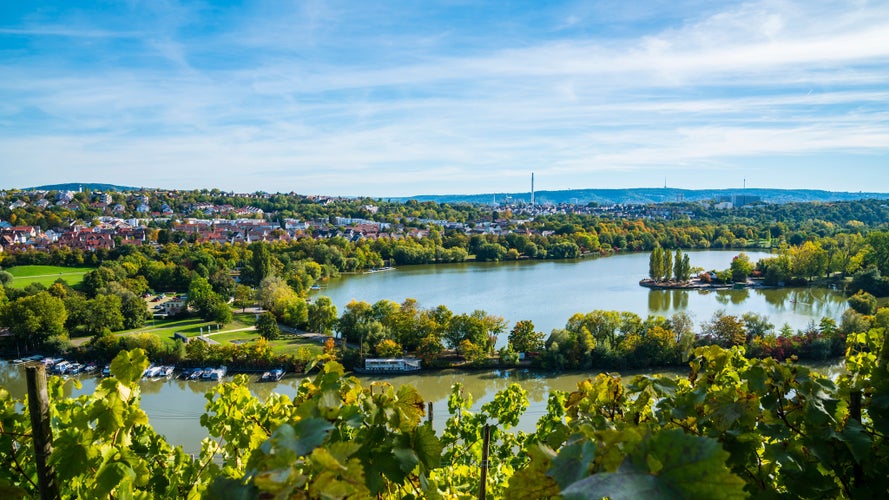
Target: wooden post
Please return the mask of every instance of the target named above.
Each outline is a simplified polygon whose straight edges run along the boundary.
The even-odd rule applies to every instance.
[[[52,434],[50,423],[49,401],[46,380],[45,366],[41,363],[36,363],[26,367],[26,372],[29,406],[32,429],[32,438],[34,443],[40,498],[44,500],[60,498],[53,469],[47,466],[47,460],[52,451]]]
[[[483,431],[483,443],[480,484],[479,495],[479,500],[486,500],[486,484],[488,468],[489,445],[490,441],[490,425],[486,424]]]
[[[430,426],[434,425],[433,424],[433,401],[432,403],[431,401],[427,403],[427,420]]]

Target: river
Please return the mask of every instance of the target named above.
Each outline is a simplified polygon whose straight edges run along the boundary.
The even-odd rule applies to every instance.
[[[321,294],[329,295],[340,310],[352,299],[374,302],[384,298],[400,302],[409,297],[416,299],[423,308],[444,304],[458,314],[480,308],[503,317],[512,324],[521,319],[531,319],[538,329],[545,332],[562,327],[572,314],[600,309],[633,312],[643,317],[649,314],[669,315],[680,310],[689,313],[699,322],[709,319],[715,311],[722,309],[732,315],[750,311],[765,314],[778,327],[785,323],[800,329],[826,315],[837,320],[846,306],[842,294],[828,290],[802,288],[765,290],[685,291],[653,291],[639,286],[638,281],[647,275],[649,255],[640,253],[567,261],[450,264],[441,266],[413,266],[365,275],[351,275],[333,280]],[[424,399],[433,402],[435,427],[440,431],[447,418],[447,398],[452,384],[460,381],[473,396],[475,409],[513,382],[519,383],[528,391],[530,406],[520,424],[522,430],[532,430],[537,420],[545,413],[547,396],[551,390],[573,390],[578,382],[597,373],[542,374],[510,370],[473,372],[446,371],[381,379],[397,385],[408,383],[417,387]],[[206,402],[204,393],[212,388],[212,382],[171,380],[142,381],[142,405],[155,429],[172,443],[182,445],[186,452],[197,453],[206,432],[198,422]],[[708,269],[726,269],[736,251],[690,251],[691,265]],[[0,386],[8,388],[16,398],[25,394],[24,369],[0,362]],[[289,377],[277,383],[251,383],[250,390],[263,400],[273,391],[290,396],[295,395],[299,382],[297,377]],[[80,378],[82,389],[67,388],[70,395],[91,393],[96,385],[96,378],[85,376]],[[769,255],[763,252],[747,252],[753,261]],[[365,385],[376,379],[362,376]],[[506,335],[502,335],[499,343],[504,344]],[[837,370],[836,364],[825,368]]]

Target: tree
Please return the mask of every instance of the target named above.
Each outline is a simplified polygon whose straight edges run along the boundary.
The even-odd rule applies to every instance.
[[[86,331],[94,335],[100,335],[123,329],[124,323],[124,317],[121,311],[122,302],[119,296],[101,294],[88,301],[84,326]]]
[[[748,256],[743,251],[733,259],[730,266],[731,279],[736,282],[745,282],[753,270],[753,266]]]
[[[219,324],[225,324],[231,322],[232,318],[232,311],[227,302],[218,294],[214,293],[210,301],[207,305],[206,315],[203,319]]]
[[[375,351],[378,356],[384,358],[391,358],[400,357],[402,354],[402,347],[396,342],[390,339],[384,339],[375,346]]]
[[[8,304],[4,319],[6,324],[14,335],[17,344],[26,349],[33,349],[38,347],[51,337],[56,336],[66,336],[65,323],[68,316],[63,300],[43,291],[36,294],[19,298]]]
[[[12,274],[4,270],[0,270],[0,286],[10,286],[14,278]]]
[[[122,294],[118,294],[121,300],[121,312],[123,316],[125,329],[131,329],[140,327],[144,325],[147,319],[151,317],[145,301],[132,292]]]
[[[702,332],[706,335],[713,337],[719,344],[728,347],[736,345],[743,345],[747,339],[743,320],[733,315],[727,315],[724,311],[720,310],[715,312],[711,320],[702,325]]]
[[[324,296],[320,296],[313,301],[308,307],[308,329],[313,332],[330,334],[336,324],[337,318],[337,309],[329,297]]]
[[[649,278],[658,282],[663,274],[663,256],[664,250],[660,246],[656,246],[651,252],[649,266]]]
[[[864,258],[864,264],[875,266],[883,276],[889,276],[889,231],[874,231],[869,233],[866,239],[869,249]]]
[[[677,249],[674,258],[674,277],[677,281],[684,282],[689,280],[691,272],[689,255],[682,253],[681,249]]]
[[[249,286],[242,284],[238,284],[234,291],[234,306],[242,309],[242,313],[247,309],[245,308],[252,306],[254,302],[254,290]]]
[[[742,315],[744,326],[746,333],[746,339],[748,343],[755,337],[765,337],[768,335],[774,334],[774,325],[768,320],[768,316],[751,312],[747,312]]]
[[[672,254],[668,250],[664,250],[662,254],[663,261],[662,268],[662,277],[663,281],[670,281],[673,271],[672,258]]]
[[[251,282],[255,284],[259,284],[268,277],[273,274],[273,269],[269,247],[265,242],[258,242],[251,245],[252,254],[251,261]]]
[[[278,339],[280,336],[280,331],[275,316],[270,312],[267,311],[260,314],[256,320],[256,329],[258,334],[263,338],[270,341]]]
[[[848,302],[850,308],[859,313],[865,315],[873,315],[877,309],[877,301],[874,295],[864,291],[860,290],[856,294],[849,297]]]
[[[522,320],[517,322],[509,333],[508,344],[513,351],[518,352],[538,352],[543,349],[544,337],[544,333],[535,331],[533,322],[526,320]]]
[[[195,277],[190,283],[188,290],[188,304],[196,310],[202,317],[206,315],[215,294],[209,281],[203,277]]]
[[[420,344],[418,347],[417,351],[424,363],[428,363],[437,358],[444,349],[444,347],[439,336],[434,334],[429,334],[421,340]]]

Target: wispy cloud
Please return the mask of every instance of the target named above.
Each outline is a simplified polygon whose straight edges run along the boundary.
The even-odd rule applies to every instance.
[[[541,25],[520,24],[537,13],[523,12],[504,20],[500,11],[470,22],[470,6],[433,5],[427,11],[407,5],[382,9],[333,3],[263,4],[239,11],[212,5],[204,9],[154,7],[140,32],[137,21],[109,31],[107,22],[84,25],[68,34],[56,24],[9,26],[0,29],[0,64],[6,77],[0,82],[0,163],[15,166],[5,180],[9,186],[44,183],[40,176],[72,176],[71,172],[116,178],[122,184],[236,188],[391,195],[431,192],[502,191],[524,189],[526,172],[533,169],[554,186],[584,187],[601,181],[604,171],[615,182],[633,185],[638,177],[670,170],[692,187],[703,177],[689,172],[726,172],[758,162],[775,167],[792,158],[832,158],[889,166],[889,4],[761,1],[720,7],[708,3],[652,4],[653,10],[672,9],[666,21],[616,13],[610,26],[582,5],[562,3],[537,16]],[[59,61],[63,45],[20,47],[15,45],[53,32],[76,40],[69,52],[82,62],[75,66]],[[775,184],[818,180],[789,166],[786,175],[773,167]],[[95,56],[97,63],[73,53],[76,49]],[[110,38],[93,47],[88,40]]]

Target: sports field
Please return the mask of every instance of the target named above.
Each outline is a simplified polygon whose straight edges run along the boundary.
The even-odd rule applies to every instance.
[[[38,265],[25,265],[3,269],[14,276],[11,286],[15,288],[23,288],[34,282],[40,283],[47,287],[51,286],[56,280],[60,278],[67,282],[68,285],[73,287],[81,283],[85,274],[94,269],[87,267],[69,267]]]

